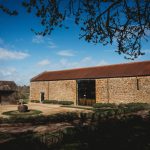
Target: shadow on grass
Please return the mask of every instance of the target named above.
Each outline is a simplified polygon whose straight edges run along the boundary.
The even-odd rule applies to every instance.
[[[12,134],[8,136],[13,139],[0,144],[0,149],[3,150],[31,150],[29,149],[34,150],[48,150],[48,149],[47,145],[41,142],[36,138],[34,136],[35,133],[31,132],[25,132],[27,133],[22,133],[14,135]],[[1,135],[2,137],[2,132]]]
[[[31,133],[27,133],[15,135],[15,139],[9,141],[2,144],[0,144],[0,149],[3,150],[25,150],[29,149],[36,150],[49,150],[47,149],[54,150],[99,150],[97,149],[106,150],[149,150],[150,148],[150,118],[144,119],[138,116],[134,116],[132,115],[130,116],[125,116],[119,119],[115,118],[103,120],[98,121],[89,125],[80,124],[76,124],[74,128],[68,128],[63,131],[62,134],[57,134],[57,137],[56,135],[50,136],[54,138],[48,138],[50,137],[47,132],[47,135],[41,135],[41,137],[35,138],[35,133],[29,132]],[[62,137],[60,139],[59,135]]]

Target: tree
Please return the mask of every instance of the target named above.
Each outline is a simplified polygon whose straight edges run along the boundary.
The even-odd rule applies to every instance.
[[[14,16],[18,15],[18,14],[17,10],[11,10],[4,6],[5,5],[0,4],[0,10],[7,14],[12,15],[10,16]]]
[[[126,59],[134,59],[141,55],[145,55],[141,50],[141,42],[143,39],[147,40],[147,34],[150,29],[150,4],[149,0],[23,0],[22,4],[26,9],[28,13],[34,12],[39,19],[43,27],[43,31],[37,31],[33,29],[31,30],[36,33],[43,36],[51,34],[52,31],[58,27],[62,28],[63,27],[67,29],[69,28],[65,24],[65,20],[69,17],[74,18],[74,23],[80,26],[81,32],[79,36],[84,39],[88,42],[92,42],[96,44],[101,43],[104,45],[110,44],[117,43],[118,47],[116,51],[120,54],[124,54]]]

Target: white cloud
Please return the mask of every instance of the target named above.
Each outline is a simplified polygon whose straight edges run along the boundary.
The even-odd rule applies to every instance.
[[[19,84],[27,81],[23,80],[22,76],[23,77],[24,76],[19,74],[21,73],[17,72],[16,68],[12,67],[7,67],[5,68],[0,68],[0,79],[3,80],[10,81],[14,81],[18,84],[19,82]]]
[[[46,59],[44,60],[40,60],[42,61],[38,62],[38,66],[45,66],[50,64],[50,61]]]
[[[43,36],[39,35],[37,35],[33,37],[32,42],[37,44],[44,43],[44,39]]]
[[[0,77],[2,78],[6,77],[11,76],[15,73],[16,73],[16,69],[14,68],[1,68],[0,71]]]
[[[85,57],[77,61],[70,61],[70,60],[65,58],[61,59],[60,60],[59,62],[55,63],[52,65],[51,64],[51,69],[53,70],[62,69],[77,68],[87,67],[96,66],[105,65],[109,64],[107,61],[103,60],[97,61],[92,58],[93,57],[88,56],[86,57]]]
[[[75,56],[75,52],[72,50],[62,50],[60,51],[56,54],[62,56],[66,57],[70,57]]]
[[[2,67],[4,68],[0,68],[0,80],[13,81],[15,81],[16,84],[21,85],[29,85],[29,82],[32,77],[38,74],[37,71],[36,69],[36,73],[32,72],[33,71],[27,72],[25,70],[25,73],[21,71],[17,71],[17,69],[13,67],[4,67],[6,68]]]
[[[11,51],[4,48],[0,48],[0,59],[3,60],[16,59],[23,59],[29,56],[29,55],[30,54],[26,53],[19,51]]]
[[[55,43],[51,41],[48,41],[48,48],[56,48],[57,47]]]
[[[104,60],[100,60],[102,61],[98,62],[97,66],[100,66],[106,65],[110,64],[106,61]]]
[[[62,66],[66,66],[67,65],[68,67],[69,64],[67,59],[62,59],[61,58],[60,63]]]
[[[82,59],[81,62],[86,63],[90,63],[88,62],[92,61],[92,58],[90,57],[86,57]]]
[[[44,37],[40,35],[37,35],[32,38],[32,43],[39,44],[45,44],[47,47],[52,49],[57,47],[57,46],[52,40],[52,39]]]

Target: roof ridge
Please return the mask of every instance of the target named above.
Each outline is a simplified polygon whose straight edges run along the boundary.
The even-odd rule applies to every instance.
[[[140,61],[124,63],[107,65],[102,66],[98,66],[82,68],[78,68],[62,70],[50,71],[45,71],[32,78],[30,81],[40,81],[45,80],[43,81],[56,80],[74,79],[89,78],[97,78],[112,77],[116,77],[137,76],[150,75],[150,62],[149,60],[147,61]]]
[[[0,80],[0,81],[5,82],[15,82],[12,80]]]
[[[43,74],[47,72],[48,71],[43,71],[43,72],[37,75],[30,79],[30,81],[33,80]]]
[[[114,64],[104,65],[100,66],[102,65],[97,66],[83,67],[78,68],[74,68],[70,69],[72,68],[68,69],[60,70],[54,70],[42,72],[45,73],[56,72],[60,72],[64,71],[62,72],[74,70],[85,69],[89,69],[103,67],[116,66],[124,65],[137,63],[141,63],[150,62],[149,60],[145,60],[147,61],[142,61],[130,62],[124,63]],[[42,74],[42,73],[41,72],[41,74]]]

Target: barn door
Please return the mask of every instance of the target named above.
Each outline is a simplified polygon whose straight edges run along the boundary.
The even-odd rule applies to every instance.
[[[96,101],[95,88],[95,80],[79,80],[77,81],[78,87],[78,105],[92,106]]]
[[[41,104],[45,99],[45,94],[46,93],[42,92],[40,94],[40,98]]]

